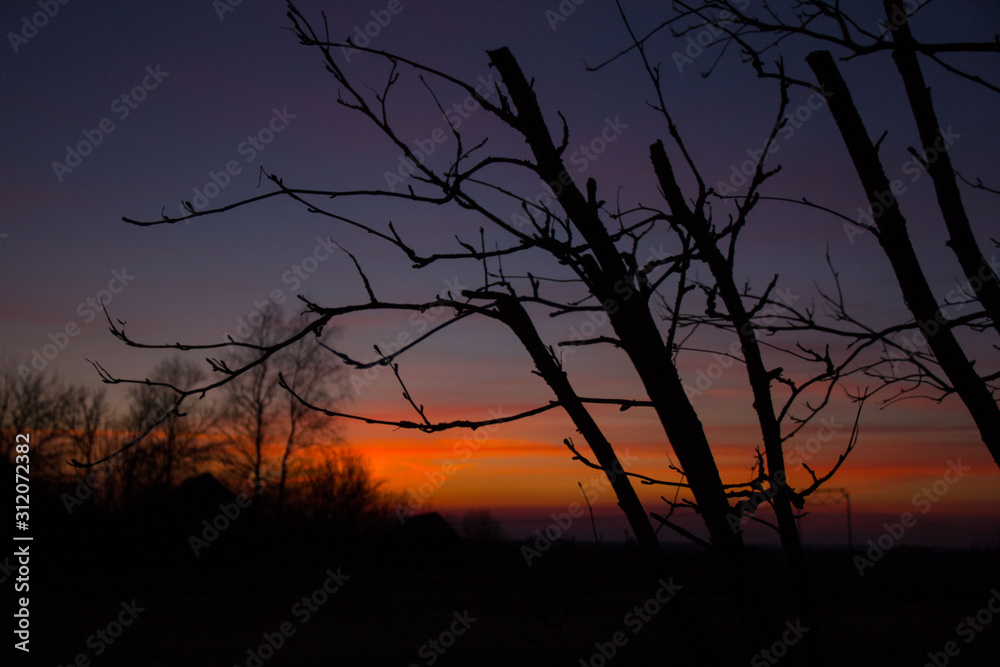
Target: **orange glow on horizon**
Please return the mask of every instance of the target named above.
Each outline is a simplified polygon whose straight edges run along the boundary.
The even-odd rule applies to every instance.
[[[349,447],[366,458],[376,479],[385,480],[385,489],[408,501],[415,512],[437,511],[454,516],[467,509],[489,509],[497,516],[548,515],[585,502],[580,486],[584,486],[598,516],[621,516],[604,473],[575,460],[561,439],[575,435],[578,449],[584,456],[593,457],[564,414],[555,410],[533,418],[472,431],[466,428],[432,434],[342,421],[343,440],[332,447]],[[871,423],[862,423],[862,439],[837,473],[823,488],[848,490],[855,512],[894,516],[930,507],[934,513],[978,517],[985,525],[998,515],[1000,488],[995,484],[996,466],[972,429],[915,426],[911,428],[885,427],[876,414]],[[610,409],[601,415],[627,470],[672,482],[682,481],[679,474],[669,468],[668,453],[676,464],[676,457],[665,442],[658,424],[640,414],[638,420]],[[706,427],[724,484],[749,481],[759,436],[755,424],[715,424],[706,418]],[[819,475],[827,474],[845,448],[849,428],[844,428],[824,443],[806,438],[791,439],[785,447],[789,478],[795,488],[803,489],[813,481],[803,462]],[[662,506],[660,495],[673,497],[674,487],[633,484],[650,511]],[[451,409],[437,408],[451,419],[483,419],[484,409],[456,406]],[[317,461],[328,448],[327,444],[301,451],[300,462]],[[807,500],[807,511],[834,516],[842,509]],[[946,484],[943,480],[956,465],[963,471],[955,484]],[[201,434],[203,443],[218,443],[218,434]],[[512,414],[534,406],[505,407],[503,414]],[[391,420],[399,415],[387,413],[370,415]],[[114,438],[123,434],[109,431],[100,435]],[[691,497],[683,488],[680,497]]]

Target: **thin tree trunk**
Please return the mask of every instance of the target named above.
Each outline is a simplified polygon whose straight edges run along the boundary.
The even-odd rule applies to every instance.
[[[885,193],[891,193],[890,185],[858,111],[830,53],[826,51],[815,51],[806,57],[820,84],[830,93],[828,103],[873,210],[877,202],[883,209],[882,215],[873,216],[878,231],[877,237],[893,268],[905,302],[923,332],[934,355],[958,394],[969,410],[994,461],[1000,466],[1000,409],[983,380],[977,374],[952,332],[945,322],[910,241],[905,220],[895,199],[884,204]]]
[[[618,499],[618,503],[633,530],[645,563],[654,576],[668,578],[673,576],[672,569],[641,502],[614,449],[577,395],[561,366],[556,361],[539,336],[533,322],[515,297],[500,297],[496,302],[500,318],[516,335],[530,355],[538,372],[552,390],[558,400],[590,447],[597,461],[603,469]],[[690,605],[688,594],[682,590],[668,605],[669,612],[676,625],[681,641],[704,651],[714,646]],[[746,640],[752,644],[755,639],[766,637],[768,629],[757,605],[749,606],[743,603],[752,598],[745,571],[727,569],[726,574],[736,588],[735,592],[738,600],[738,612],[745,629],[754,634]]]
[[[651,160],[661,188],[674,217],[691,235],[702,258],[709,266],[722,299],[740,341],[753,397],[753,407],[757,415],[765,449],[768,478],[775,492],[772,500],[777,520],[780,538],[791,572],[803,617],[808,626],[815,616],[815,604],[812,583],[806,568],[799,534],[792,505],[792,494],[787,481],[780,426],[776,417],[770,387],[772,377],[765,366],[753,324],[745,308],[734,278],[732,265],[721,252],[713,235],[708,221],[692,212],[685,201],[662,143],[658,141],[651,146]]]
[[[684,390],[676,368],[650,312],[647,295],[635,286],[633,278],[599,218],[596,205],[586,199],[569,177],[560,153],[554,145],[531,87],[510,51],[503,48],[488,53],[499,72],[517,110],[517,129],[523,134],[535,157],[539,176],[546,182],[559,184],[557,199],[593,251],[596,262],[588,256],[587,279],[593,294],[601,303],[624,350],[638,374],[685,473],[713,543],[735,566],[743,561],[742,535],[731,529],[727,518],[732,512],[713,456],[702,425]]]
[[[618,499],[618,503],[625,514],[635,534],[637,541],[646,560],[658,570],[666,567],[663,557],[663,551],[645,511],[628,477],[622,473],[624,469],[614,449],[575,392],[565,373],[539,336],[533,322],[521,304],[513,296],[497,299],[496,305],[501,319],[515,334],[529,353],[540,375],[550,387],[578,430],[590,446],[598,462],[604,470]],[[671,574],[664,570],[663,574]]]
[[[929,88],[924,79],[917,57],[904,5],[898,0],[883,0],[886,13],[893,27],[893,59],[902,78],[927,160],[926,167],[934,185],[940,209],[950,236],[947,244],[955,254],[971,287],[990,318],[996,331],[1000,334],[1000,284],[995,273],[983,254],[974,235],[964,206],[945,138],[941,131]]]
[[[639,377],[679,461],[718,555],[748,639],[764,641],[772,627],[766,611],[760,608],[760,596],[746,559],[741,532],[732,530],[728,520],[732,511],[703,427],[686,393],[649,308],[649,295],[639,287],[600,219],[592,191],[589,202],[572,181],[552,140],[533,91],[508,48],[487,52],[498,70],[517,111],[515,127],[525,138],[536,160],[538,174],[545,182],[559,184],[557,198],[569,218],[584,238],[594,255],[583,255],[583,275],[592,293],[602,305],[623,349]]]
[[[262,448],[263,438],[263,409],[258,405],[256,412],[255,420],[254,441],[254,499],[257,499],[261,490]]]
[[[280,473],[277,498],[277,516],[280,518],[282,514],[284,505],[287,479],[288,462],[294,447],[295,429],[295,421],[292,417],[289,433],[286,441],[286,445],[281,458]]]

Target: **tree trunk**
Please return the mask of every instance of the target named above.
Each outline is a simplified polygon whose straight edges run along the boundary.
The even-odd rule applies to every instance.
[[[496,300],[499,317],[516,335],[530,355],[538,372],[552,390],[558,400],[590,447],[597,461],[603,469],[616,495],[619,505],[633,530],[645,563],[653,577],[669,578],[673,576],[672,569],[641,502],[614,449],[577,395],[561,366],[556,361],[539,336],[533,322],[516,297],[503,297]],[[703,651],[712,649],[713,645],[689,603],[689,594],[683,590],[666,605],[682,642]],[[733,571],[727,568],[726,574],[732,581],[738,603],[738,612],[744,627],[752,636],[746,637],[749,646],[755,646],[754,641],[768,637],[768,628],[757,605],[746,605],[752,598],[744,570]]]
[[[740,533],[731,529],[727,518],[732,511],[702,425],[684,390],[676,368],[656,326],[648,304],[648,295],[634,285],[634,281],[599,217],[596,206],[587,200],[572,181],[552,140],[534,94],[513,56],[507,48],[487,52],[500,73],[517,111],[517,128],[524,136],[538,163],[537,171],[544,181],[559,184],[558,201],[593,251],[596,261],[591,258],[586,276],[593,294],[601,303],[624,350],[638,374],[685,473],[714,545],[735,564],[743,562],[743,545]]]
[[[507,48],[487,52],[498,70],[517,111],[514,127],[524,136],[537,162],[537,173],[545,182],[558,184],[557,199],[592,251],[594,256],[584,255],[584,279],[606,312],[623,349],[639,377],[679,461],[723,567],[745,629],[750,636],[762,640],[767,637],[771,625],[760,605],[754,582],[747,578],[749,571],[741,533],[732,528],[728,519],[733,512],[702,425],[686,393],[649,308],[649,294],[638,286],[599,217],[596,203],[588,200],[574,184],[552,140],[535,95],[515,59]]]
[[[501,319],[515,334],[529,353],[540,375],[550,387],[578,430],[588,443],[598,462],[604,470],[618,499],[618,503],[628,519],[646,561],[664,574],[669,575],[663,557],[663,551],[645,511],[628,477],[623,474],[623,468],[614,449],[575,392],[565,373],[540,338],[533,323],[521,304],[513,296],[496,300],[496,305]]]
[[[262,477],[261,479],[262,467],[263,437],[263,409],[258,405],[256,412],[255,419],[254,442],[254,459],[253,463],[254,467],[253,473],[254,481],[253,498],[257,501],[262,489]]]
[[[707,220],[691,211],[684,199],[662,143],[658,141],[651,146],[651,159],[659,182],[673,216],[691,235],[702,258],[709,266],[728,314],[740,340],[749,381],[752,389],[753,407],[758,418],[767,461],[767,477],[774,491],[773,502],[781,541],[791,572],[802,615],[808,626],[815,616],[813,588],[805,563],[799,534],[794,515],[792,494],[786,475],[780,426],[775,414],[770,388],[771,376],[764,364],[763,358],[751,319],[745,308],[734,278],[732,265],[721,252]]]
[[[1000,409],[983,380],[978,376],[940,311],[908,236],[906,222],[894,198],[888,205],[881,201],[892,189],[858,111],[830,53],[826,51],[815,51],[805,58],[821,84],[830,94],[828,100],[830,108],[868,198],[874,209],[876,203],[883,208],[882,215],[873,216],[878,231],[877,237],[893,268],[905,302],[924,334],[933,353],[958,394],[969,410],[994,461],[1000,466]]]
[[[886,13],[893,27],[893,59],[902,78],[924,151],[927,171],[934,185],[937,198],[950,238],[947,244],[955,254],[972,289],[991,320],[996,331],[1000,334],[1000,284],[995,273],[979,248],[966,212],[948,150],[948,142],[942,134],[929,89],[923,77],[914,46],[914,41],[909,27],[905,8],[900,0],[883,0]]]
[[[280,469],[280,475],[278,484],[277,503],[276,513],[279,519],[282,516],[286,490],[288,463],[293,450],[295,434],[295,423],[293,418],[285,448],[282,454]]]

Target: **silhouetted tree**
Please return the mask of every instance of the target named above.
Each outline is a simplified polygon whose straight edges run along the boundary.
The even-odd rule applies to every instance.
[[[321,444],[333,444],[337,438],[333,422],[295,398],[296,393],[309,401],[329,405],[343,399],[343,369],[337,358],[323,349],[327,335],[300,339],[258,365],[226,387],[222,416],[229,446],[228,464],[240,478],[249,480],[255,497],[260,495],[269,481],[276,478],[277,484],[274,499],[276,513],[282,512],[291,465],[300,451]],[[242,365],[252,361],[259,350],[274,346],[306,324],[296,318],[286,318],[280,310],[275,309],[263,314],[261,322],[245,340],[256,348],[241,348],[233,352],[229,364]],[[294,389],[295,394],[283,391],[278,387],[281,380]]]
[[[277,421],[279,413],[276,359],[267,359],[253,367],[240,377],[225,386],[222,412],[227,440],[227,448],[231,454],[226,464],[236,472],[237,476],[250,482],[252,494],[256,498],[264,491],[267,451],[277,434]],[[248,339],[248,343],[264,348],[272,346],[280,340],[279,322],[273,312],[264,314],[261,325],[255,328]],[[232,352],[234,364],[243,365],[256,358],[256,352],[248,347]]]
[[[73,387],[67,393],[60,428],[64,431],[71,447],[73,454],[88,464],[97,458],[102,448],[102,443],[111,428],[111,412],[107,401],[106,391],[102,388]]]
[[[757,190],[771,174],[763,168],[766,152],[758,159],[750,193],[736,202],[736,215],[718,228],[712,221],[709,200],[717,196],[705,183],[662,99],[658,70],[642,57],[653,82],[671,146],[656,141],[650,148],[649,178],[660,186],[666,209],[646,204],[608,207],[594,178],[578,185],[566,165],[570,131],[563,114],[554,133],[533,87],[508,48],[486,53],[501,81],[488,91],[405,57],[322,37],[291,4],[292,29],[302,44],[316,48],[341,91],[339,103],[373,124],[400,153],[412,172],[405,191],[377,188],[353,191],[304,189],[287,186],[280,176],[266,173],[274,191],[224,207],[228,210],[274,197],[287,198],[314,214],[364,231],[385,243],[416,268],[448,262],[477,261],[482,267],[482,285],[424,298],[384,298],[377,294],[360,260],[348,251],[368,299],[357,303],[325,305],[301,297],[306,313],[298,326],[275,336],[259,330],[251,340],[201,345],[149,345],[130,339],[123,326],[111,322],[114,334],[131,346],[234,352],[232,362],[209,361],[222,378],[188,389],[162,382],[180,403],[222,386],[242,412],[248,456],[254,482],[259,483],[267,436],[261,427],[274,417],[275,388],[265,381],[283,352],[317,337],[347,314],[377,311],[421,314],[431,308],[449,309],[454,316],[396,350],[380,350],[376,361],[361,361],[328,345],[323,346],[343,363],[361,371],[378,365],[392,370],[415,417],[386,419],[351,413],[329,405],[327,397],[311,397],[285,377],[278,385],[305,407],[328,416],[432,433],[457,428],[476,428],[522,419],[559,408],[566,412],[591,453],[566,438],[573,457],[604,472],[633,531],[649,572],[660,578],[674,572],[633,482],[674,489],[686,497],[667,502],[670,509],[694,509],[705,523],[707,540],[682,528],[667,515],[655,519],[704,546],[719,558],[720,570],[735,600],[734,610],[749,635],[759,639],[771,636],[769,612],[761,607],[760,581],[745,556],[741,525],[747,503],[760,496],[776,510],[777,526],[798,586],[807,586],[793,511],[838,468],[857,440],[857,423],[832,470],[795,489],[785,473],[782,445],[820,412],[805,400],[805,388],[825,388],[823,406],[851,358],[834,359],[829,352],[788,346],[788,354],[819,369],[793,378],[764,353],[758,335],[762,311],[773,303],[773,283],[755,295],[734,272],[735,241],[759,198]],[[483,318],[515,334],[554,399],[518,414],[483,420],[434,420],[404,384],[397,360],[438,331],[471,317]],[[676,336],[679,328],[703,322],[724,329],[737,337],[760,427],[762,451],[748,460],[755,471],[750,480],[724,484],[704,427],[681,380],[676,357],[687,349]],[[456,152],[441,168],[418,155],[389,120],[397,82],[405,70],[424,79],[433,105],[440,109],[437,85],[456,89],[500,124],[495,136],[510,141],[490,153],[481,155],[487,140],[472,140],[449,119]],[[425,239],[410,243],[407,230],[349,218],[332,207],[350,199],[388,200],[460,208],[474,225],[479,238],[457,238],[457,246],[421,251]],[[677,477],[670,481],[624,469],[613,444],[591,412],[593,404],[652,410],[678,461],[663,468]],[[645,397],[582,397],[567,373],[560,350],[568,346],[614,349],[625,356]],[[611,331],[547,344],[538,327],[540,314],[563,318],[588,314]],[[365,498],[337,459],[327,459],[309,498]],[[391,70],[384,85],[372,87],[344,69],[334,55],[344,46],[385,62]],[[667,608],[684,635],[706,647],[710,644],[683,592]],[[676,251],[647,258],[639,251],[643,237],[663,228],[677,236]],[[682,194],[670,154],[693,173],[698,186],[692,200]],[[504,271],[504,261],[516,256],[530,257],[532,270],[521,276]],[[215,209],[145,222],[125,219],[139,225],[170,224],[219,212]],[[683,302],[695,287],[706,296],[696,317]],[[696,284],[688,273],[697,262],[708,266],[713,280]],[[771,138],[778,132],[787,99],[783,86]],[[522,179],[548,190],[542,198],[529,195]],[[106,382],[144,382],[119,379],[99,366]],[[658,315],[658,304],[668,304],[666,326]],[[776,400],[771,384],[780,383],[785,394]],[[632,47],[642,50],[642,41],[631,35]],[[726,313],[715,311],[718,298]]]
[[[310,520],[324,524],[328,524],[346,533],[356,533],[361,528],[384,523],[391,514],[392,497],[384,490],[384,480],[376,480],[368,463],[362,454],[349,448],[324,450],[317,461],[305,465],[294,481],[295,509]]]
[[[15,436],[24,433],[30,434],[32,479],[40,484],[57,481],[63,472],[62,460],[64,452],[65,438],[60,426],[65,421],[67,408],[72,393],[58,377],[48,372],[19,372],[18,368],[27,369],[24,364],[18,364],[15,359],[7,357],[0,365],[0,450],[7,459],[13,461]]]
[[[106,482],[117,509],[126,509],[142,497],[159,495],[172,489],[187,477],[196,473],[209,458],[214,414],[208,401],[189,404],[183,416],[175,412],[172,394],[164,385],[192,388],[204,380],[204,372],[188,360],[175,356],[158,363],[150,375],[151,383],[133,386],[129,391],[127,413],[120,423],[120,435],[113,444],[115,450],[121,443],[142,436],[146,438],[144,447],[127,451]]]
[[[328,405],[343,401],[346,396],[344,389],[346,378],[343,365],[333,356],[326,352],[322,336],[314,339],[303,339],[289,348],[278,359],[280,375],[284,381],[295,392],[281,392],[279,400],[284,414],[284,441],[280,456],[280,466],[276,504],[279,515],[283,509],[290,466],[300,451],[322,444],[330,444],[338,440],[335,425],[322,414],[308,407],[295,396],[301,396],[311,403]],[[286,333],[291,333],[302,324],[291,318],[285,323]]]
[[[855,219],[809,201],[796,202],[842,217],[850,238],[868,233],[879,242],[894,272],[906,307],[914,318],[910,322],[880,329],[868,326],[852,317],[845,308],[843,295],[828,300],[837,325],[846,324],[837,334],[857,341],[861,346],[882,345],[885,357],[865,366],[866,373],[899,390],[889,401],[913,395],[917,389],[929,388],[937,402],[954,393],[964,402],[996,464],[1000,467],[1000,412],[995,393],[1000,370],[979,370],[956,334],[959,330],[978,333],[990,328],[1000,334],[1000,279],[981,249],[965,207],[959,181],[979,189],[988,189],[978,177],[975,182],[962,178],[951,160],[949,145],[922,69],[921,59],[995,94],[1000,87],[974,73],[967,59],[959,67],[944,59],[959,54],[1000,54],[997,38],[936,43],[917,40],[911,29],[911,15],[923,10],[927,2],[912,7],[902,0],[883,0],[878,30],[865,27],[867,21],[826,0],[804,0],[781,12],[771,8],[761,11],[744,1],[674,2],[675,15],[652,33],[669,26],[678,36],[711,26],[721,49],[734,44],[760,77],[778,79],[783,86],[800,86],[824,93],[872,211],[868,219]],[[885,133],[874,143],[830,51],[814,51],[806,59],[819,86],[802,77],[787,75],[782,61],[770,68],[763,58],[779,56],[778,45],[791,49],[796,38],[810,45],[832,48],[845,60],[889,52],[904,88],[920,146],[907,149],[919,166],[929,174],[948,237],[947,244],[967,280],[967,287],[959,297],[949,295],[942,304],[936,296],[911,240],[906,218],[878,151]],[[811,314],[794,313],[785,324],[786,329],[812,330],[821,326]],[[899,334],[919,331],[931,353],[898,342]],[[956,317],[945,316],[944,309],[978,302],[983,310]],[[901,360],[914,369],[911,373],[896,373]]]

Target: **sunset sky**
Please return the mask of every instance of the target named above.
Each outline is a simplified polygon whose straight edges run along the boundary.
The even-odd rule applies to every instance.
[[[0,10],[3,146],[0,150],[0,350],[27,363],[47,345],[67,341],[46,367],[72,383],[99,384],[89,358],[121,377],[143,378],[163,355],[126,348],[113,338],[95,306],[103,296],[111,313],[141,342],[219,343],[268,298],[292,304],[297,293],[328,306],[363,302],[366,292],[348,256],[325,251],[328,236],[355,254],[384,300],[429,300],[445,290],[481,285],[482,266],[467,261],[414,270],[400,250],[279,199],[182,224],[139,228],[121,221],[178,215],[181,201],[224,205],[271,190],[257,178],[261,166],[294,187],[325,189],[381,188],[399,167],[399,151],[362,118],[337,104],[338,88],[314,50],[298,45],[281,2],[187,0],[168,3],[68,3],[34,27],[39,2],[6,2]],[[530,79],[552,129],[561,111],[570,126],[570,152],[615,127],[604,153],[571,167],[579,185],[593,176],[609,203],[662,205],[648,157],[649,144],[668,135],[664,121],[645,104],[653,91],[635,55],[592,73],[585,70],[627,46],[629,40],[613,3],[589,0],[562,17],[558,1],[350,1],[297,3],[318,29],[324,9],[333,39],[355,35],[383,16],[370,45],[424,62],[470,82],[497,80],[484,51],[508,45]],[[882,533],[882,524],[910,510],[920,519],[906,541],[933,545],[995,543],[1000,537],[998,472],[961,402],[951,396],[941,405],[925,401],[865,405],[858,447],[829,486],[850,492],[857,545]],[[577,483],[596,484],[602,475],[573,460],[561,441],[575,434],[569,419],[556,411],[487,431],[423,434],[386,427],[342,424],[346,442],[365,453],[391,489],[411,494],[455,464],[422,507],[454,515],[469,507],[493,510],[513,537],[526,536],[583,499]],[[833,284],[823,256],[828,248],[856,317],[877,326],[909,319],[887,260],[871,235],[850,238],[832,216],[784,204],[761,205],[739,244],[736,276],[760,291],[777,272],[778,288],[802,305]],[[732,170],[763,144],[777,109],[778,91],[730,52],[710,78],[701,77],[714,57],[664,33],[650,41],[650,55],[661,62],[667,103],[708,182],[730,181]],[[491,418],[542,405],[552,397],[514,336],[489,320],[468,318],[401,359],[401,374],[432,420]],[[906,148],[917,143],[916,129],[888,53],[839,63],[873,137],[888,132],[880,152],[889,177],[908,185],[900,201],[921,260],[940,300],[962,282],[926,174],[913,170]],[[809,108],[809,92],[792,89],[790,110],[809,110],[780,139],[773,161],[783,167],[767,194],[809,199],[854,217],[866,201],[828,110]],[[942,125],[953,129],[952,159],[963,174],[998,186],[1000,97],[925,62]],[[726,481],[746,480],[760,438],[742,365],[731,365],[694,401]],[[453,235],[478,243],[478,226],[460,210],[353,199],[325,205],[384,230],[390,220],[420,251],[460,251]],[[594,415],[633,470],[671,480],[669,446],[652,411],[594,408]],[[917,38],[989,40],[1000,30],[1000,6],[990,1],[931,2],[913,21]],[[645,398],[621,353],[583,349],[566,356],[566,368],[581,395]],[[807,459],[816,471],[827,471],[846,444],[857,408],[845,396],[872,381],[850,376],[823,415],[787,445],[790,450],[830,431],[834,436]],[[340,322],[336,345],[356,358],[371,358],[371,347],[421,333],[432,321],[403,315],[352,316]],[[447,125],[425,88],[407,70],[391,97],[393,122],[413,146],[424,146]],[[352,376],[345,411],[382,418],[415,418],[390,371]],[[805,542],[845,543],[844,504],[821,506],[803,524]],[[470,139],[491,136],[488,150],[524,156],[524,144],[477,109],[461,122]],[[964,189],[965,203],[984,250],[995,252],[997,197]],[[337,51],[349,75],[378,87],[388,71],[382,61]],[[960,460],[968,469],[924,514],[916,498]],[[607,489],[594,504],[606,539],[621,539],[624,525]],[[995,332],[967,340],[980,372],[998,370]],[[538,318],[548,344],[568,339],[587,318]],[[634,26],[652,26],[664,19],[664,2],[624,2]],[[689,351],[679,358],[682,378],[691,385],[718,360]],[[643,238],[640,257],[671,253],[677,243],[666,229]],[[801,44],[786,50],[788,72],[811,81]],[[565,268],[513,260],[504,269],[565,277]],[[446,109],[463,102],[465,93],[440,81],[430,83]],[[441,167],[455,150],[448,135],[429,159]],[[859,17],[876,29],[875,3],[856,3]],[[543,184],[511,179],[525,196],[539,195]],[[648,509],[662,510],[656,489],[640,488]],[[723,349],[730,340],[711,335],[700,340],[704,348]],[[984,74],[994,73],[972,58],[954,60]],[[580,521],[571,533],[589,538],[590,523]],[[771,535],[751,527],[751,541],[772,541]],[[695,57],[679,68],[675,52]],[[83,142],[90,154],[67,155]]]

